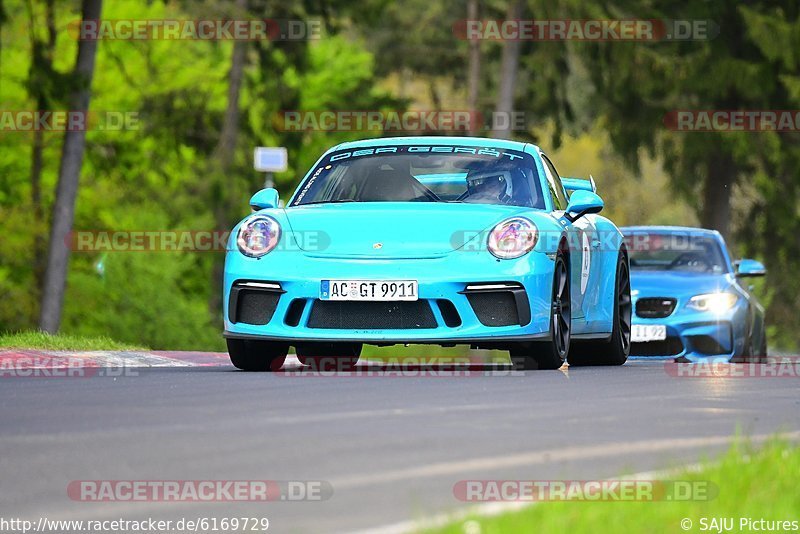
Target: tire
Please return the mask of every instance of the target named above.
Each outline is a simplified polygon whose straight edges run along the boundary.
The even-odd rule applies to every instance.
[[[567,256],[561,248],[556,256],[552,290],[550,321],[550,340],[545,342],[535,342],[521,343],[511,348],[510,353],[512,364],[516,370],[553,370],[558,369],[564,364],[566,357],[569,352],[571,324],[570,274]]]
[[[355,367],[360,357],[363,345],[359,343],[322,343],[317,342],[301,344],[296,347],[298,360],[304,365],[311,366],[312,370],[325,371],[345,371],[350,370]]]
[[[631,330],[632,308],[630,277],[630,270],[626,255],[621,250],[618,255],[615,284],[613,326],[611,337],[607,340],[595,342],[574,343],[568,358],[569,366],[614,366],[623,365],[627,360],[631,346]]]
[[[735,355],[731,358],[730,363],[758,363],[759,361],[758,357],[753,355],[754,351],[752,345],[752,334],[750,334],[745,342],[743,349],[741,354]]]
[[[731,363],[767,363],[768,360],[767,355],[767,347],[766,332],[762,333],[762,340],[757,354],[753,347],[752,333],[749,335],[744,348],[742,354],[735,356],[731,359]]]
[[[282,367],[288,352],[288,345],[266,341],[235,339],[226,339],[228,351],[232,364],[239,369],[244,371],[263,372],[273,372],[278,370]]]

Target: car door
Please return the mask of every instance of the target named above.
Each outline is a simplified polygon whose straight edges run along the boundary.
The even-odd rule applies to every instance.
[[[596,231],[592,216],[584,216],[573,223],[564,219],[569,233],[570,259],[570,273],[572,304],[573,333],[578,334],[585,332],[587,319],[586,310],[587,293],[591,291],[590,283],[594,251],[593,243],[596,239]],[[553,204],[555,210],[562,211],[566,209],[568,201],[559,175],[554,165],[545,154],[541,154]]]

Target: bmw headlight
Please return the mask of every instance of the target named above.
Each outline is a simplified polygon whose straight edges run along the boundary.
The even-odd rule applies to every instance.
[[[247,220],[240,227],[237,237],[237,244],[241,253],[249,257],[257,258],[263,256],[275,248],[279,240],[281,231],[280,226],[276,220],[268,216],[262,215],[258,215]]]
[[[520,257],[531,251],[534,247],[538,239],[538,231],[536,227],[530,220],[520,217],[516,217],[504,221],[496,225],[489,234],[487,245],[488,250],[496,257],[502,259],[512,259]]]
[[[698,311],[705,312],[712,312],[716,314],[720,314],[733,308],[736,304],[739,297],[733,293],[713,293],[707,294],[697,295],[691,298],[687,306]]]

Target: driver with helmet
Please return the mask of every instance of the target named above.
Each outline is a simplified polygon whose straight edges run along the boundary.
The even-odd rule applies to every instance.
[[[506,172],[497,172],[486,174],[472,174],[467,177],[467,196],[465,200],[469,202],[492,204],[506,204],[511,199],[512,187],[511,181]]]

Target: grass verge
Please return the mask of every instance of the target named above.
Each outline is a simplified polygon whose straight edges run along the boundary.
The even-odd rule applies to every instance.
[[[53,335],[38,331],[30,331],[17,333],[6,333],[0,334],[0,349],[8,349],[12,348],[23,349],[87,351],[100,350],[146,350],[145,347],[137,346],[121,343],[106,337],[90,337],[62,334]]]
[[[695,481],[717,485],[717,496],[708,500],[668,501],[662,500],[646,502],[620,501],[613,502],[603,501],[542,502],[519,510],[489,517],[472,516],[437,529],[423,531],[431,533],[475,533],[486,534],[518,532],[532,532],[551,533],[562,532],[595,534],[611,528],[615,532],[719,532],[722,517],[731,522],[732,529],[722,528],[722,532],[780,531],[797,531],[800,518],[800,493],[797,489],[797,475],[800,471],[800,448],[775,438],[757,449],[745,443],[737,443],[719,460],[712,463],[706,462],[700,470],[679,472],[668,479],[674,481]],[[765,524],[740,524],[741,519],[757,521],[789,521],[789,524],[771,528]]]

